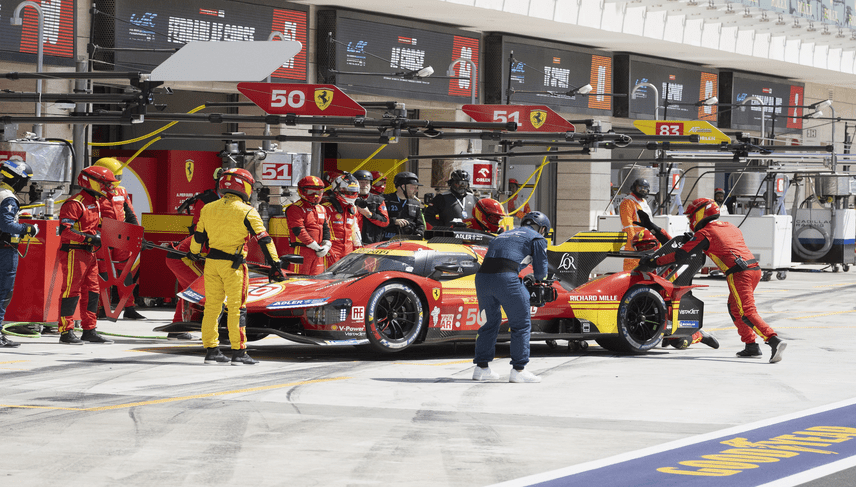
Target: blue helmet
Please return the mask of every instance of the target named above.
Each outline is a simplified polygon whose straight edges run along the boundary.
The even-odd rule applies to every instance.
[[[537,211],[532,211],[524,216],[521,222],[521,226],[532,225],[536,225],[539,227],[543,227],[546,231],[551,228],[551,224],[548,217],[541,212]]]
[[[33,175],[31,167],[22,160],[8,159],[0,162],[0,176],[2,176],[2,182],[6,183],[16,192],[21,191],[29,182]]]

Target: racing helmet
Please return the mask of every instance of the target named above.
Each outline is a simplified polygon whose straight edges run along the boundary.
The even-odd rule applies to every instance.
[[[470,180],[470,175],[467,170],[460,169],[452,171],[447,182],[451,191],[459,196],[465,194],[469,188]]]
[[[117,180],[117,181],[121,181],[124,166],[122,162],[114,158],[110,157],[105,157],[98,160],[92,165],[106,168],[112,172]]]
[[[298,189],[298,193],[302,199],[312,204],[318,204],[321,200],[322,193],[325,187],[326,187],[323,181],[318,176],[306,176],[299,181],[297,185]]]
[[[8,159],[0,162],[0,174],[2,177],[2,182],[10,186],[14,192],[19,192],[28,184],[34,173],[30,166],[21,160],[15,159]]]
[[[394,178],[394,186],[397,188],[407,184],[411,184],[421,186],[419,182],[418,176],[414,173],[410,172],[401,172],[396,174]]]
[[[383,174],[378,171],[372,171],[371,173],[373,180],[371,188],[371,193],[381,195],[385,193],[387,178]]]
[[[725,190],[722,188],[715,188],[714,194],[725,194]]]
[[[659,242],[649,229],[644,229],[644,230],[635,234],[632,243],[634,249],[638,251],[646,251],[659,249],[660,245]]]
[[[481,225],[484,230],[493,233],[497,233],[502,226],[502,221],[506,216],[502,206],[498,201],[490,198],[482,198],[476,202],[473,212],[473,216],[477,222]]]
[[[544,230],[543,235],[551,228],[551,224],[548,217],[541,212],[537,211],[532,211],[524,216],[521,222],[521,227],[529,225],[530,226],[537,226],[536,231],[542,229]]]
[[[374,179],[371,172],[366,170],[361,169],[353,173],[353,177],[359,182],[369,182],[365,185],[360,184],[360,195],[368,195],[370,191],[373,179]],[[365,186],[365,189],[362,187]]]
[[[719,218],[720,214],[719,207],[714,200],[707,198],[698,198],[688,205],[684,213],[688,217],[690,225],[693,231],[697,231],[708,222],[713,220]]]
[[[118,183],[118,181],[110,170],[104,167],[98,166],[90,166],[85,168],[78,174],[77,183],[81,188],[105,197],[112,197],[114,194],[113,189],[114,183]]]
[[[635,194],[640,197],[644,198],[648,196],[650,189],[650,184],[646,179],[642,178],[637,178],[633,183],[631,187],[631,192]]]
[[[341,202],[347,205],[353,205],[360,193],[360,187],[356,178],[349,173],[346,172],[335,179],[331,186],[332,191]]]
[[[244,202],[248,202],[255,182],[254,178],[247,170],[240,168],[231,168],[223,171],[218,184],[218,191],[222,194],[230,193],[240,196]]]

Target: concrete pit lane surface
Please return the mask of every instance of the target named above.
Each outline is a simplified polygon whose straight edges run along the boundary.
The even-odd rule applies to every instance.
[[[725,279],[701,278],[695,282],[711,286],[693,291],[705,304],[704,329],[720,339],[718,351],[698,343],[685,350],[657,347],[643,355],[614,355],[591,342],[587,350],[570,352],[563,340],[556,349],[534,341],[528,370],[543,377],[540,384],[509,384],[508,344],[499,344],[493,366],[502,379],[484,383],[471,381],[473,344],[417,346],[400,353],[379,355],[367,349],[318,347],[271,338],[249,343],[249,354],[262,362],[255,366],[204,366],[202,343],[116,337],[113,345],[62,346],[54,334],[35,339],[9,337],[23,344],[18,348],[0,348],[0,479],[7,486],[181,485],[376,486],[599,485],[619,486],[856,485],[856,305],[856,273],[789,272],[787,279],[761,283],[755,294],[761,316],[789,343],[781,363],[768,364],[770,348],[762,344],[763,358],[742,360],[734,355],[743,347],[726,311],[727,288]],[[141,309],[148,322],[99,320],[98,331],[126,335],[153,336],[152,328],[170,321],[172,309]]]

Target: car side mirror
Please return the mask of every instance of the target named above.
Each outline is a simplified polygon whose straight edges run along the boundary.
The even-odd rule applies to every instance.
[[[280,263],[282,267],[284,267],[290,264],[299,265],[303,264],[304,259],[303,256],[295,254],[288,254],[280,256]]]
[[[447,275],[450,274],[456,277],[465,275],[467,273],[459,263],[443,263],[435,266],[433,271],[429,274],[428,279],[437,279],[445,274]]]

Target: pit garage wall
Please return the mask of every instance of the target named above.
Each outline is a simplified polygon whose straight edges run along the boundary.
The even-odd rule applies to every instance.
[[[564,156],[557,162],[556,185],[556,219],[554,225],[555,243],[564,242],[578,232],[596,229],[597,215],[602,215],[610,200],[610,176],[611,164],[607,161],[597,161],[598,158],[610,158],[612,151],[600,149],[590,156]]]

